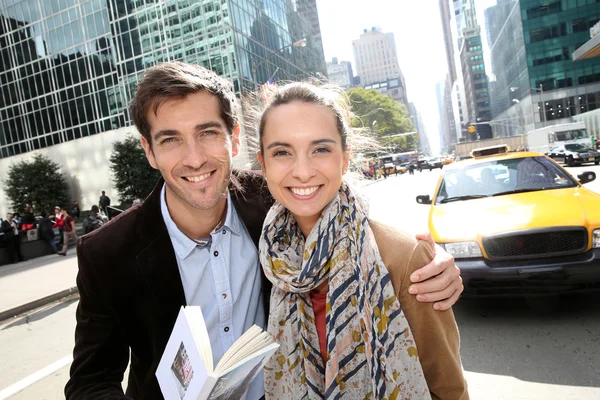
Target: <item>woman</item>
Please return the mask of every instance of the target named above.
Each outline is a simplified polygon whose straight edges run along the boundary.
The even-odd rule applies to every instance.
[[[265,274],[273,283],[268,330],[282,346],[265,367],[265,390],[267,399],[334,398],[468,399],[468,395],[460,361],[458,331],[451,311],[438,312],[407,294],[410,274],[430,261],[433,253],[427,242],[418,242],[409,235],[367,218],[367,205],[343,179],[349,164],[349,112],[340,98],[334,92],[303,83],[295,83],[277,89],[262,116],[259,129],[260,148],[259,159],[270,191],[277,201],[266,218],[259,248],[261,261]]]

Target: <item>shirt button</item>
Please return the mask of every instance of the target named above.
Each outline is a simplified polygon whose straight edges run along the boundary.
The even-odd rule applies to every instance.
[[[230,331],[229,330],[229,327],[225,327],[224,330],[226,332]]]
[[[216,257],[218,257],[219,254],[218,251],[214,251],[213,255]]]
[[[224,228],[222,232],[224,233],[222,234],[226,234],[226,230]]]

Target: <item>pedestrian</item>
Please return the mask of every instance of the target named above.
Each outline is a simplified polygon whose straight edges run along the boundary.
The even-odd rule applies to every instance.
[[[90,213],[84,220],[83,224],[84,234],[89,233],[100,227],[104,224],[104,220],[99,214],[99,208],[97,205],[93,205]]]
[[[46,241],[51,248],[53,253],[56,253],[57,251],[55,240],[55,235],[54,231],[52,227],[52,222],[48,216],[47,212],[45,210],[41,212],[41,218],[39,222],[39,236],[42,240]]]
[[[55,206],[54,211],[54,223],[52,227],[53,228],[58,228],[59,234],[59,239],[58,248],[62,248],[64,240],[64,220],[63,216],[61,212],[61,207],[59,206]]]
[[[17,263],[25,260],[23,256],[22,256],[20,243],[20,239],[18,227],[14,214],[10,213],[7,213],[6,218],[0,225],[0,232],[3,232],[2,239],[6,246],[9,258],[12,263]]]
[[[452,312],[439,313],[429,306],[420,304],[408,291],[409,281],[405,278],[430,262],[432,253],[427,241],[418,242],[408,234],[368,218],[367,203],[344,177],[349,167],[350,153],[348,139],[354,137],[349,121],[351,114],[341,95],[336,97],[336,91],[298,82],[272,89],[274,93],[260,121],[260,147],[259,160],[270,191],[276,202],[267,214],[259,244],[261,265],[273,286],[269,319],[268,330],[280,345],[265,367],[265,383],[266,399],[289,399],[292,392],[297,399],[336,398],[359,399],[407,398],[421,399],[432,398],[462,400],[468,398],[460,357],[458,329]],[[385,165],[381,168],[385,178],[388,170]]]
[[[69,215],[66,208],[62,208],[61,212],[64,222],[64,226],[63,241],[62,250],[56,254],[58,254],[62,256],[66,256],[70,239],[72,238],[77,243],[77,236],[75,227],[75,223],[73,217]]]
[[[137,196],[134,196],[134,198],[132,204],[133,206],[141,203],[141,199]]]
[[[122,377],[131,358],[126,398],[139,399],[158,399],[163,398],[154,373],[182,305],[200,306],[206,322],[211,343],[214,363],[218,363],[226,350],[248,329],[255,324],[265,329],[271,286],[260,268],[257,246],[265,215],[272,202],[262,176],[252,171],[232,171],[232,157],[237,155],[240,145],[237,104],[231,83],[203,67],[177,62],[169,62],[148,68],[138,86],[130,108],[130,114],[141,136],[141,142],[150,165],[161,172],[162,177],[148,198],[139,206],[130,208],[92,234],[83,236],[78,243],[78,285],[80,297],[70,378],[65,389],[66,399],[123,398]],[[421,272],[424,279],[434,276],[421,289],[429,288],[426,301],[443,300],[442,307],[447,308],[457,300],[445,293],[463,289],[452,258],[440,249],[432,263]],[[250,386],[246,399],[257,400],[265,394],[262,374]]]
[[[77,200],[74,200],[71,212],[71,216],[74,218],[79,218],[80,214],[80,209]]]
[[[110,206],[111,202],[110,198],[107,195],[106,197],[105,191],[100,192],[102,193],[99,199],[99,204],[100,208],[104,213],[107,217],[109,215],[108,212],[108,208],[106,207]]]
[[[35,228],[36,226],[36,221],[34,216],[32,207],[28,204],[26,204],[24,213],[23,214],[21,218],[21,230],[24,231],[30,230]]]

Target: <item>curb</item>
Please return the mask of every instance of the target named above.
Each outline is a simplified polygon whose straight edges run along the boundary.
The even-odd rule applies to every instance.
[[[77,286],[75,286],[64,290],[39,299],[30,302],[22,305],[20,305],[4,311],[0,311],[0,322],[35,309],[64,298],[70,296],[74,294],[79,294]]]

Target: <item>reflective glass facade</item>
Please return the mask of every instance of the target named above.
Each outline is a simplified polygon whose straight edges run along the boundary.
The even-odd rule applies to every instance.
[[[276,72],[276,79],[298,79],[318,73],[325,75],[326,69],[320,37],[315,35],[312,9],[305,5],[300,11],[293,0],[24,0],[3,0],[0,4],[0,158],[22,153],[129,125],[127,106],[143,71],[150,66],[167,60],[179,60],[200,64],[231,80],[238,93],[255,88],[266,81]],[[308,41],[306,47],[293,47],[293,43],[304,38]]]

